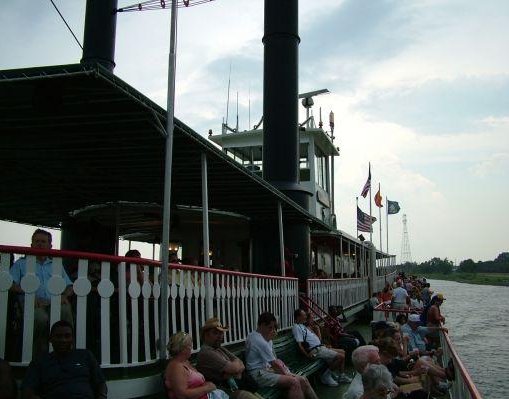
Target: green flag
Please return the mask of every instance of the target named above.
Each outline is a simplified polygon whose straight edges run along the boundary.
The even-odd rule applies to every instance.
[[[400,207],[398,202],[388,200],[387,202],[388,210],[388,214],[396,214],[400,211]]]

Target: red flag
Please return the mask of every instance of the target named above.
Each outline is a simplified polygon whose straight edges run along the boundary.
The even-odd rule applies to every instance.
[[[383,207],[382,201],[382,197],[379,189],[375,195],[374,200],[375,204],[380,208]]]

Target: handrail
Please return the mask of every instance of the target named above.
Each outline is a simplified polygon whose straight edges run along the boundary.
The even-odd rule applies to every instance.
[[[408,314],[415,313],[421,314],[423,310],[421,309],[416,308],[404,309],[400,309],[392,308],[385,303],[382,303],[373,308],[373,311],[385,312],[389,313],[390,312],[400,313],[404,313]]]
[[[137,258],[111,255],[85,252],[81,251],[60,250],[52,249],[41,249],[28,247],[0,245],[0,252],[23,254],[24,255],[32,255],[51,256],[63,258],[84,258],[95,261],[108,261],[114,263],[119,263],[123,262],[156,267],[161,267],[161,261],[157,261],[144,258]],[[286,277],[274,275],[267,275],[254,273],[240,272],[209,267],[171,263],[169,269],[174,269],[194,271],[200,271],[198,272],[208,271],[220,274],[248,277],[268,278],[282,280],[298,280],[298,278],[292,277]]]
[[[472,399],[482,399],[482,396],[472,379],[466,368],[461,360],[459,355],[456,350],[448,334],[440,330],[440,334],[448,348],[450,355],[453,360],[456,369],[457,366],[463,382],[469,392]]]

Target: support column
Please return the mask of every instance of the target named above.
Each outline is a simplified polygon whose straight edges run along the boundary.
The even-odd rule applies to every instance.
[[[208,176],[207,157],[204,151],[201,155],[201,166],[202,188],[201,186],[202,194],[202,208],[203,246],[204,266],[210,268],[209,223],[208,194]],[[211,292],[209,292],[212,286],[211,277],[210,273],[206,273],[205,285],[206,289],[206,306],[207,318],[213,317],[213,296]]]

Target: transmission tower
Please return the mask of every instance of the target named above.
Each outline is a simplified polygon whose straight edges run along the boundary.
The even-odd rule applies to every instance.
[[[402,223],[403,221],[403,234],[402,241],[401,256],[400,263],[403,264],[407,262],[412,262],[409,237],[407,226],[407,219],[406,214],[403,214]]]

